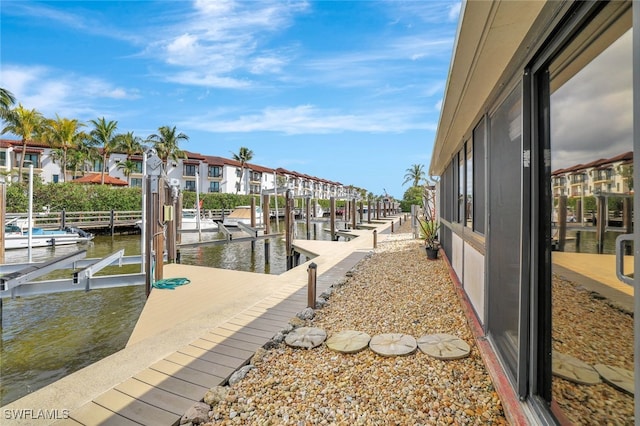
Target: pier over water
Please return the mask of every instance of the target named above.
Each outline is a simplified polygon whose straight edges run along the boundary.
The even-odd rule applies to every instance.
[[[2,409],[17,410],[33,407],[62,407],[69,410],[69,419],[59,420],[57,424],[97,424],[103,422],[128,425],[131,421],[146,424],[174,424],[193,402],[200,400],[208,388],[225,382],[231,373],[244,364],[256,350],[287,324],[289,319],[307,306],[307,263],[276,276],[175,264],[164,265],[164,277],[187,277],[192,283],[172,290],[153,289],[125,349],[8,405]],[[317,254],[313,261],[317,266],[318,280],[318,294],[339,279],[372,249],[374,231],[382,242],[394,223],[399,226],[400,217],[389,217],[371,224],[371,229],[350,231],[355,236],[347,241],[294,240],[292,244],[304,251]],[[33,420],[15,422],[15,424],[34,424]],[[50,424],[51,420],[38,420],[37,424]]]

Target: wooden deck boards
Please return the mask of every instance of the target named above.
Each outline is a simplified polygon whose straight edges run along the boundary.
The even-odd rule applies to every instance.
[[[150,368],[148,368],[135,375],[134,378],[150,385],[177,395],[181,395],[191,399],[192,400],[198,400],[210,389],[207,387],[195,384],[189,382],[166,374]]]
[[[148,425],[154,424],[161,425],[172,425],[176,419],[176,414],[161,409],[114,389],[113,389],[97,397],[93,402],[111,411],[116,415],[121,416],[127,419],[141,424]],[[101,424],[103,420],[97,421],[91,419],[87,422],[82,421],[87,425]],[[93,414],[89,412],[89,417]]]
[[[139,425],[139,424],[118,414],[113,411],[93,402],[90,402],[71,413],[71,418],[80,424],[87,425],[116,426],[128,426]]]
[[[209,388],[224,384],[230,375],[240,367],[246,364],[257,350],[287,325],[290,319],[307,306],[307,289],[299,278],[291,282],[285,281],[280,287],[250,306],[244,306],[239,312],[191,342],[168,355],[109,390],[71,412],[70,418],[56,422],[58,426],[97,425],[175,425],[184,413],[193,403],[202,399]],[[346,253],[318,276],[316,294],[320,294],[365,256],[366,252],[357,251]],[[158,303],[153,308],[156,316],[166,309],[175,309],[174,300],[167,294],[158,293],[155,298]],[[215,297],[226,296],[233,293],[234,285],[228,281],[222,286],[217,287]],[[212,294],[210,288],[194,286],[188,290],[199,296]],[[320,246],[330,247],[325,244],[316,244]],[[316,242],[309,242],[313,247]]]
[[[202,387],[209,388],[218,385],[224,381],[225,377],[213,374],[202,372],[164,359],[150,366],[151,369],[170,376]]]

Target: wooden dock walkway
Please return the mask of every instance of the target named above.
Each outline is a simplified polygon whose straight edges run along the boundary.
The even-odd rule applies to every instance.
[[[173,290],[153,290],[126,348],[119,352],[4,407],[9,410],[33,407],[49,407],[69,410],[68,418],[56,419],[56,425],[174,425],[193,403],[201,400],[208,389],[225,383],[232,373],[247,363],[256,351],[287,325],[288,321],[307,306],[307,267],[310,261],[278,276],[266,275],[174,264],[165,266],[165,277],[188,276],[192,283]],[[296,240],[294,244],[319,255],[312,260],[317,266],[317,295],[339,280],[372,249],[372,229],[351,231],[360,235],[346,242]],[[391,217],[375,226],[379,242],[384,240],[383,232],[399,219]],[[17,421],[11,424],[50,424],[54,421],[31,419],[23,423]]]

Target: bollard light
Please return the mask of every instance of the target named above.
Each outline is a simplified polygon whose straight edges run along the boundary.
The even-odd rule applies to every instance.
[[[316,307],[316,299],[317,269],[317,265],[312,262],[309,266],[307,270],[308,274],[308,307],[315,309]]]

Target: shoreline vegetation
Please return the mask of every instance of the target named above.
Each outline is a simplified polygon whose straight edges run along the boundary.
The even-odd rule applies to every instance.
[[[58,212],[63,210],[70,211],[129,211],[140,210],[142,205],[142,192],[140,187],[113,187],[105,185],[83,185],[71,182],[66,183],[44,184],[37,178],[34,183],[33,194],[33,212],[40,212],[45,211]],[[222,193],[199,193],[203,210],[226,209],[233,208],[240,205],[249,205],[256,195],[249,195]],[[14,183],[6,187],[6,211],[12,213],[22,213],[28,211],[28,195],[26,183]],[[194,207],[196,202],[196,193],[192,191],[182,191],[183,198],[182,204],[184,208]],[[270,195],[270,207],[275,208],[276,203],[281,207],[285,205],[285,197],[281,195],[276,196]],[[328,211],[330,200],[321,199],[316,202]],[[345,200],[337,200],[336,207],[344,208]]]

